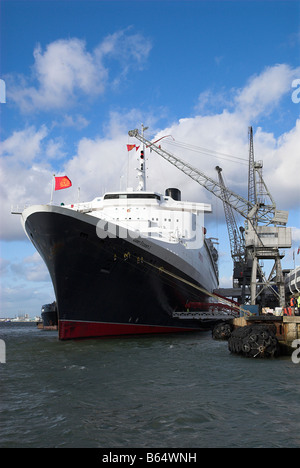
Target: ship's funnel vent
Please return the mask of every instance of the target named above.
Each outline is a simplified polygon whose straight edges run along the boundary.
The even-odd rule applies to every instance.
[[[179,189],[175,188],[167,188],[165,192],[165,196],[168,196],[175,200],[180,201],[181,201],[181,191]]]

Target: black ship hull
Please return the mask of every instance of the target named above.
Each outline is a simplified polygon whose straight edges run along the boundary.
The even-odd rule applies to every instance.
[[[157,255],[141,240],[137,241],[114,237],[99,238],[95,229],[97,219],[81,213],[68,214],[71,210],[48,207],[44,210],[33,210],[23,217],[24,228],[28,236],[46,263],[53,283],[57,303],[59,336],[61,340],[80,338],[137,334],[181,332],[211,328],[212,322],[172,317],[174,312],[185,310],[186,303],[190,301],[207,302],[208,296],[176,277],[179,276],[184,280],[200,286],[191,276],[184,274],[176,265]]]

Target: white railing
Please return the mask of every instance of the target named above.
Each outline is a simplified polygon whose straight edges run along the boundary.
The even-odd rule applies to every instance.
[[[25,209],[31,205],[25,204],[23,205],[11,205],[11,214],[22,214],[22,213],[24,210]]]

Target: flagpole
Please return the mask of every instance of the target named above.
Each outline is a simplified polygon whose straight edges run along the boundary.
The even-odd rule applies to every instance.
[[[53,177],[51,187],[51,192],[50,205],[52,205],[53,201],[54,184],[55,182],[55,174],[53,174]]]
[[[144,185],[143,190],[146,191],[146,161],[145,148],[145,144],[143,140],[143,153],[144,157],[143,166],[143,179]],[[144,131],[148,129],[150,127],[145,127],[142,122],[141,127],[142,125],[142,135],[144,138]]]
[[[129,183],[129,150],[127,153],[127,180],[126,187],[126,191],[128,191]]]

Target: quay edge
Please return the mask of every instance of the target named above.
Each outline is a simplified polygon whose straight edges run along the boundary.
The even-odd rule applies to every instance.
[[[259,325],[276,326],[276,337],[278,341],[280,346],[280,350],[282,355],[290,355],[295,349],[292,345],[293,341],[300,338],[300,316],[281,316],[262,315],[258,316],[248,316],[240,317],[230,320],[234,328],[245,327],[243,326]]]

